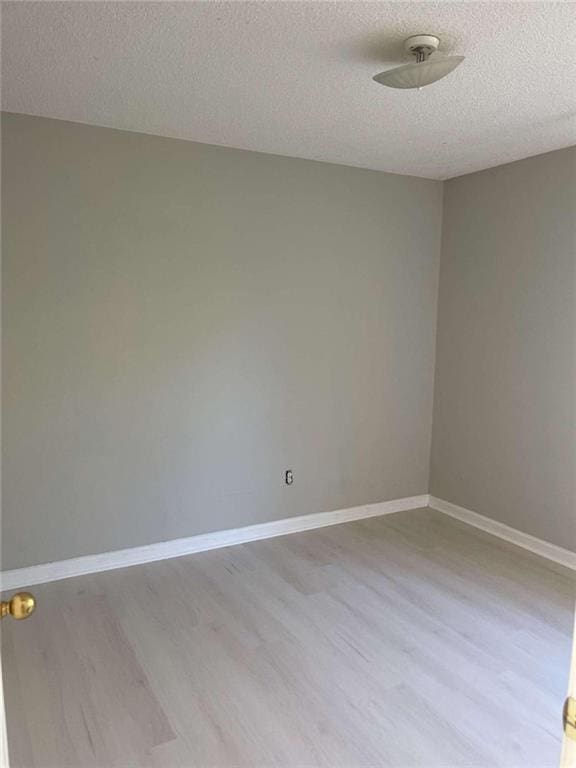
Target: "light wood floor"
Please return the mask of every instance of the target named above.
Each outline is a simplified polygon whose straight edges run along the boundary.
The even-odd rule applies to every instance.
[[[28,622],[3,622],[3,657],[11,766],[480,766],[557,767],[560,750],[560,714],[568,675],[574,590],[573,574],[431,510],[418,510],[37,587],[38,611]]]

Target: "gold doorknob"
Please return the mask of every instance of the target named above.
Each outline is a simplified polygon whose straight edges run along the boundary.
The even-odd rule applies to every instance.
[[[34,612],[36,605],[36,601],[33,595],[27,592],[21,592],[14,595],[10,601],[1,601],[1,613],[0,618],[3,618],[9,614],[14,618],[19,620],[28,618]]]
[[[565,701],[563,709],[563,724],[565,735],[576,741],[576,699],[570,696],[568,696]]]

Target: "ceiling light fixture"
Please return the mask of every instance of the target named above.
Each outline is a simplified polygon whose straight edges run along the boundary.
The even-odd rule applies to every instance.
[[[443,56],[435,54],[440,44],[440,39],[434,35],[423,34],[411,36],[403,42],[405,51],[415,56],[417,61],[376,74],[373,79],[377,82],[388,87],[404,89],[419,88],[430,84],[446,76],[452,71],[464,60],[465,56]]]

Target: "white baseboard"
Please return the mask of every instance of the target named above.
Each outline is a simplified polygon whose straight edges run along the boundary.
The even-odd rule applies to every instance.
[[[429,506],[434,509],[514,544],[555,562],[576,571],[576,553],[520,531],[504,524],[447,501],[429,496]]]
[[[11,590],[72,577],[173,558],[195,553],[283,535],[427,506],[576,571],[576,553],[542,540],[452,503],[425,494],[418,496],[350,508],[295,517],[234,529],[230,529],[115,551],[75,558],[6,571],[0,573],[0,590]]]
[[[225,530],[99,554],[90,555],[17,569],[5,571],[0,574],[0,590],[11,590],[72,577],[178,557],[185,555],[278,536],[406,510],[427,507],[429,503],[429,495],[422,495],[334,511],[311,514],[233,529]]]

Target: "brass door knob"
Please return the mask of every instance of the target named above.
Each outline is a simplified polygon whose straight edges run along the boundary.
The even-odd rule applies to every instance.
[[[28,618],[34,612],[36,605],[36,601],[33,595],[27,592],[21,592],[14,595],[10,601],[1,601],[1,613],[0,618],[3,618],[9,614],[14,618],[19,620]]]
[[[576,699],[572,697],[568,696],[565,701],[563,709],[563,724],[565,735],[576,741]]]

